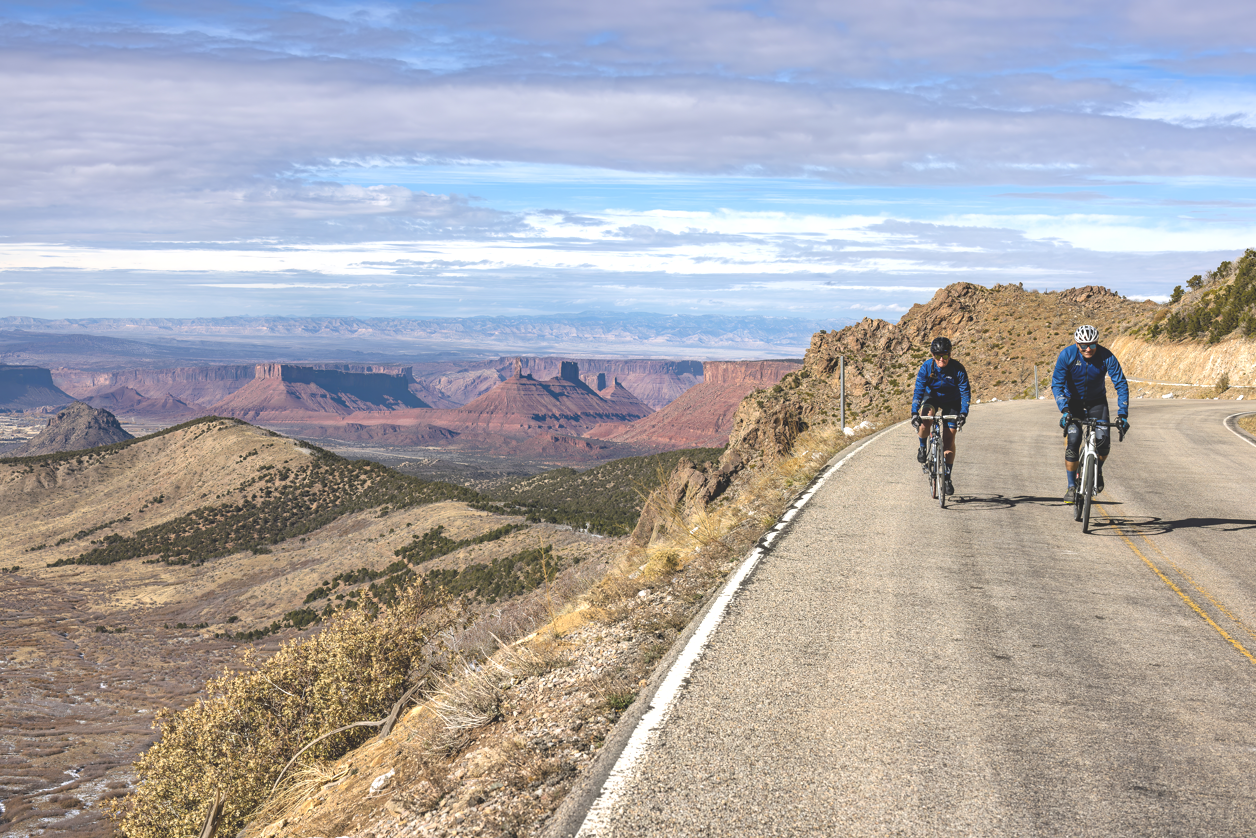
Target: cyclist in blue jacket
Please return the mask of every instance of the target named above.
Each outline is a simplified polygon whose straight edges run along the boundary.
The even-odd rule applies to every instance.
[[[912,403],[912,426],[918,429],[919,443],[917,461],[924,464],[926,457],[925,445],[933,422],[921,416],[954,414],[959,416],[958,420],[947,420],[943,432],[943,443],[946,463],[944,490],[947,494],[955,494],[951,479],[956,447],[955,443],[956,431],[965,424],[970,402],[970,390],[968,376],[963,364],[951,357],[952,343],[947,337],[936,337],[930,345],[931,358],[925,360],[917,374]]]
[[[1110,377],[1117,392],[1118,424],[1123,432],[1128,431],[1129,391],[1120,363],[1111,351],[1097,343],[1099,331],[1092,325],[1082,325],[1074,332],[1075,343],[1062,350],[1057,359],[1052,379],[1052,391],[1062,415],[1060,422],[1067,439],[1065,455],[1067,479],[1066,504],[1072,504],[1076,497],[1076,482],[1081,434],[1077,419],[1092,418],[1110,420],[1105,376]],[[1104,485],[1102,465],[1110,450],[1110,434],[1107,425],[1095,428],[1095,440],[1099,466],[1096,476],[1095,493],[1102,492]]]

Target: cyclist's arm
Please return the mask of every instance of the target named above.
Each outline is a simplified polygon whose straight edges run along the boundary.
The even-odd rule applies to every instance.
[[[1053,395],[1061,413],[1066,412],[1068,408],[1067,378],[1069,361],[1068,354],[1068,347],[1059,354],[1053,373],[1051,387]]]
[[[1128,416],[1129,410],[1129,393],[1128,384],[1118,359],[1110,352],[1105,361],[1107,372],[1117,393],[1117,412],[1120,417]]]
[[[965,368],[960,367],[956,374],[956,381],[960,395],[960,413],[965,415],[969,412],[970,402],[970,384]]]
[[[925,397],[926,393],[927,372],[928,360],[921,367],[917,373],[914,390],[911,408],[911,413],[914,415],[919,412],[920,406]]]

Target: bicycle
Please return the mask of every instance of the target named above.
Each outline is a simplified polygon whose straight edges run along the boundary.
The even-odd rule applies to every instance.
[[[959,415],[936,415],[920,418],[933,420],[927,443],[927,454],[922,470],[929,479],[931,497],[938,500],[941,508],[946,508],[945,476],[945,456],[942,429],[945,422],[959,419]]]
[[[1079,460],[1079,471],[1074,502],[1075,520],[1082,522],[1083,533],[1089,533],[1090,514],[1099,462],[1095,441],[1094,430],[1100,427],[1118,428],[1120,442],[1126,433],[1119,423],[1093,418],[1073,419],[1081,429],[1083,436],[1080,447]]]

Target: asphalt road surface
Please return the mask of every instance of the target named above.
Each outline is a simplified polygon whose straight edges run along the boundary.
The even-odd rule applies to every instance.
[[[977,405],[960,437],[953,503],[943,510],[928,495],[910,426],[898,426],[873,438],[824,484],[763,558],[738,592],[638,760],[622,773],[618,793],[582,826],[584,836],[959,836],[1254,836],[1256,827],[1256,448],[1222,424],[1243,403],[1134,401],[1131,434],[1114,446],[1088,536],[1064,504],[1063,440],[1051,401]]]

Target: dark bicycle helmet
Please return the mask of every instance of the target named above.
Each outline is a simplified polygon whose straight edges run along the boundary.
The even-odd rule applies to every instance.
[[[945,337],[937,337],[932,342],[930,348],[931,354],[935,356],[949,354],[952,349],[951,341]]]

